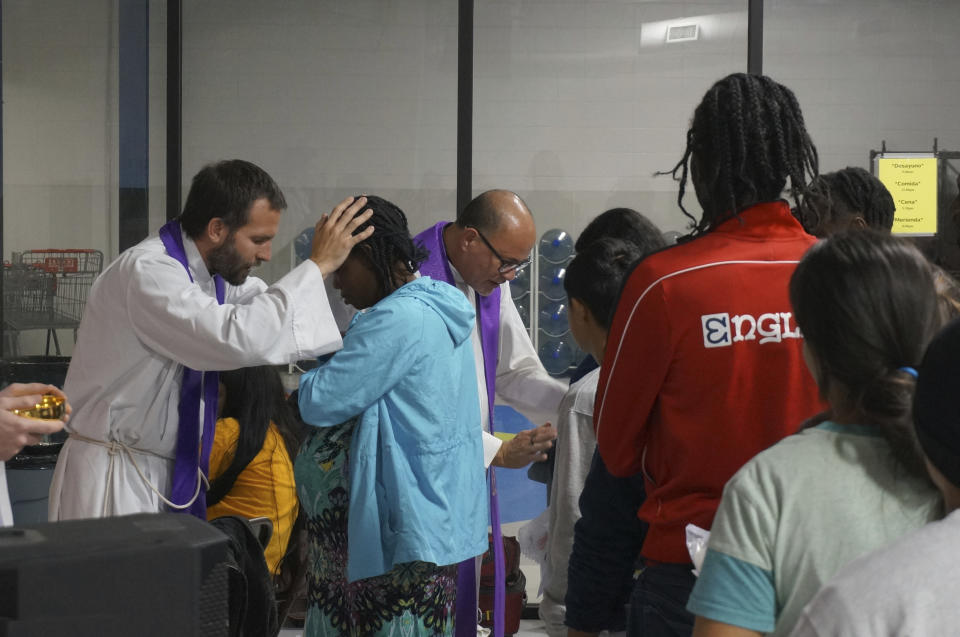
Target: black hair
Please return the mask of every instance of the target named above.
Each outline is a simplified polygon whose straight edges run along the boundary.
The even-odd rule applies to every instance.
[[[711,87],[695,110],[682,158],[672,170],[656,174],[671,174],[679,183],[678,203],[682,211],[691,221],[694,236],[709,231],[756,203],[780,199],[789,177],[791,195],[799,202],[806,183],[818,173],[818,157],[816,149],[805,128],[803,117],[794,92],[766,76],[737,73],[721,79]],[[703,215],[699,221],[682,206],[688,175],[691,169]]]
[[[843,222],[857,215],[861,215],[869,228],[881,231],[889,232],[893,226],[895,207],[893,197],[881,181],[863,168],[857,167],[848,167],[841,170],[820,175],[809,184],[803,200],[797,207],[798,218],[808,232],[817,236],[824,236],[826,232],[825,224]]]
[[[286,210],[287,204],[281,189],[263,169],[248,161],[234,159],[208,164],[195,175],[182,212],[179,217],[180,224],[190,238],[199,238],[212,218],[221,218],[231,233],[246,224],[249,218],[249,211],[255,201],[262,198],[267,199],[272,210]]]
[[[569,264],[563,282],[564,288],[569,299],[577,299],[585,305],[599,325],[607,329],[610,327],[624,280],[638,260],[645,255],[638,245],[605,236],[590,243],[578,253]]]
[[[420,265],[429,255],[427,250],[414,242],[410,234],[406,216],[400,208],[391,202],[376,196],[364,195],[368,201],[363,210],[373,210],[373,215],[356,229],[355,234],[361,232],[372,224],[376,230],[371,236],[354,246],[352,253],[361,255],[371,267],[378,282],[382,296],[386,296],[400,287],[403,283],[397,273],[398,264],[407,274],[416,274]]]
[[[579,253],[596,240],[603,238],[617,238],[634,245],[645,255],[666,247],[666,242],[659,228],[645,216],[631,208],[613,208],[602,213],[593,219],[584,229],[576,241],[574,250]]]
[[[501,224],[501,217],[495,202],[496,197],[506,195],[519,199],[524,208],[528,210],[526,204],[516,193],[500,190],[491,190],[480,194],[469,202],[457,216],[456,224],[462,228],[467,227],[472,227],[485,234],[489,234],[498,230]]]
[[[296,456],[299,447],[298,432],[300,428],[287,402],[285,393],[278,371],[273,366],[257,366],[222,372],[218,375],[226,396],[219,417],[235,419],[239,422],[237,443],[232,462],[224,472],[212,481],[206,497],[208,506],[215,504],[228,494],[239,475],[262,449],[271,423],[275,424],[292,461]]]
[[[917,367],[928,344],[943,323],[932,271],[926,259],[914,246],[892,236],[867,229],[840,233],[814,245],[802,259],[791,278],[789,289],[797,324],[816,361],[818,382],[822,396],[828,397],[832,389],[840,392],[844,405],[858,415],[864,425],[877,425],[887,440],[894,455],[911,473],[922,477],[925,473],[912,430],[911,415],[915,378],[902,367]]]

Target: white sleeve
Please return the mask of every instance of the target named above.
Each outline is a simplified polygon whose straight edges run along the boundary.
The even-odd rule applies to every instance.
[[[281,364],[313,357],[341,349],[342,341],[327,300],[320,269],[310,260],[299,265],[273,285],[256,293],[260,284],[242,285],[239,296],[231,291],[230,300],[241,301],[220,305],[197,285],[186,280],[183,267],[171,257],[164,255],[155,259],[140,259],[135,264],[127,288],[127,312],[136,335],[147,347],[160,355],[197,370],[226,370],[264,364]]]
[[[503,443],[501,439],[486,431],[482,431],[482,437],[484,464],[485,469],[490,467],[491,464]]]
[[[496,379],[496,402],[511,406],[537,425],[554,419],[560,402],[568,387],[567,383],[552,377],[547,373],[539,359],[512,299],[507,285],[502,285],[501,290],[500,329],[500,348]]]

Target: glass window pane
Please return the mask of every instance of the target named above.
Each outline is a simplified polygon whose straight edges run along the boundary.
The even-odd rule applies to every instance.
[[[3,357],[72,353],[73,329],[77,326],[90,284],[103,263],[117,253],[117,68],[116,5],[110,2],[4,2],[2,7],[3,51],[3,169],[4,332]]]
[[[943,1],[901,2],[894,0],[822,0],[814,4],[804,0],[778,0],[767,3],[764,28],[764,72],[793,89],[804,111],[807,126],[820,154],[822,173],[850,165],[868,168],[869,150],[879,150],[884,139],[889,150],[930,151],[936,136],[942,149],[960,150],[960,119],[955,112],[960,95],[960,79],[955,68],[960,49],[955,26],[960,23],[960,3]],[[802,23],[802,36],[796,29]]]
[[[474,192],[500,187],[516,190],[530,204],[541,232],[553,226],[577,235],[591,218],[610,207],[628,206],[650,216],[663,230],[684,229],[685,221],[676,205],[676,184],[668,177],[653,177],[654,172],[671,169],[683,155],[686,129],[694,108],[710,84],[728,73],[747,70],[747,3],[742,0],[722,0],[711,2],[539,2],[515,1],[477,3],[475,19]],[[691,38],[668,42],[668,34]]]
[[[955,69],[960,47],[955,28],[960,22],[960,3],[938,0],[905,3],[894,0],[822,0],[814,4],[801,0],[779,0],[767,3],[764,30],[764,71],[793,89],[803,109],[806,125],[819,151],[821,174],[854,165],[870,170],[870,150],[880,151],[884,140],[888,151],[931,152],[936,138],[939,150],[954,153],[940,161],[938,236],[914,240],[937,264],[953,272],[960,272],[960,250],[957,245],[958,227],[950,206],[956,209],[960,124],[955,105],[960,101],[960,78]],[[797,26],[803,24],[802,36],[798,37]]]
[[[184,199],[192,176],[207,162],[230,158],[245,158],[265,168],[283,189],[289,204],[273,247],[273,258],[257,274],[270,282],[289,270],[296,257],[291,247],[296,236],[347,195],[374,193],[393,201],[407,213],[412,231],[417,231],[438,219],[454,216],[456,203],[456,105],[457,3],[417,0],[400,3],[317,1],[285,3],[283,9],[256,0],[230,1],[188,0],[184,2],[183,117],[183,165]]]

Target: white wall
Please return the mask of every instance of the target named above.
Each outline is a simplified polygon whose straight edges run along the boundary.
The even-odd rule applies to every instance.
[[[664,230],[683,229],[686,221],[676,206],[676,186],[670,177],[653,177],[654,172],[671,169],[683,155],[686,128],[696,102],[716,79],[732,72],[746,70],[747,2],[736,0],[689,2],[542,1],[538,2],[477,2],[476,19],[474,187],[478,191],[496,187],[512,188],[524,196],[537,218],[540,230],[558,226],[576,235],[595,216],[610,207],[630,206],[647,215]],[[696,23],[700,28],[698,41],[666,44],[666,28],[671,25]],[[699,210],[692,196],[685,202],[689,210]]]
[[[960,74],[957,70],[960,47],[957,29],[960,24],[960,2],[949,0],[847,0],[828,2],[796,0],[768,0],[765,13],[764,72],[792,88],[802,105],[807,125],[820,152],[822,173],[849,165],[867,168],[870,149],[880,150],[882,140],[886,140],[888,150],[930,151],[936,136],[941,150],[960,150]]]
[[[455,214],[457,3],[422,0],[315,1],[187,0],[184,4],[184,195],[194,172],[206,162],[235,155],[260,163],[278,180],[290,200],[272,266],[261,273],[273,280],[289,266],[291,238],[344,195],[373,191],[396,201],[409,215],[414,230]],[[541,231],[556,225],[576,234],[596,213],[616,205],[635,206],[667,230],[686,225],[675,204],[676,185],[667,177],[652,178],[653,171],[671,168],[681,155],[687,121],[709,83],[729,72],[746,70],[746,1],[487,0],[477,3],[475,16],[474,189],[514,188],[531,203]],[[6,0],[3,4],[4,254],[36,247],[92,247],[116,254],[116,0]],[[822,170],[866,164],[869,151],[886,139],[889,149],[927,149],[936,135],[943,149],[960,150],[960,77],[954,69],[960,48],[953,31],[960,22],[960,2],[935,0],[767,0],[764,71],[795,89],[820,152]],[[150,2],[150,230],[157,229],[165,215],[165,2]],[[662,44],[665,25],[695,19],[701,26],[701,39],[693,43]]]
[[[205,163],[232,156],[248,159],[264,167],[284,189],[289,205],[274,247],[274,260],[259,273],[269,280],[277,277],[290,266],[290,241],[345,196],[372,192],[394,201],[407,213],[414,230],[456,213],[456,125],[457,3],[414,0],[341,2],[337,0],[266,3],[257,0],[184,2],[184,76],[183,80],[184,172],[185,181]]]
[[[3,3],[3,257],[8,260],[13,252],[49,248],[89,248],[103,251],[109,257],[116,253],[117,237],[116,5],[110,0],[36,2],[10,0]],[[28,330],[19,334],[21,354],[43,354],[46,330]],[[72,352],[72,331],[62,330],[59,334],[64,355]],[[10,353],[11,341],[7,341],[6,354]]]
[[[35,2],[24,0],[3,2],[3,135],[4,257],[8,259],[11,252],[37,248],[81,247],[108,250],[115,244],[116,180],[116,36],[114,6],[110,0]]]

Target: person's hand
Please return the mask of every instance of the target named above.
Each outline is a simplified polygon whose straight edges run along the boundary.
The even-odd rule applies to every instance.
[[[50,393],[66,399],[65,394],[55,386],[38,383],[29,384],[12,384],[0,391],[0,461],[6,461],[15,455],[25,446],[38,443],[43,435],[59,432],[72,410],[69,403],[65,403],[65,411],[64,420],[45,420],[29,418],[16,415],[9,410],[31,408],[42,400],[43,394]]]
[[[316,225],[310,257],[317,265],[325,278],[342,265],[355,245],[372,235],[374,231],[373,225],[358,234],[353,234],[358,227],[372,216],[373,210],[361,211],[367,200],[363,197],[356,198],[348,197],[342,201],[328,214],[323,215]]]
[[[556,430],[549,422],[539,427],[521,432],[509,440],[504,441],[493,460],[491,465],[515,469],[524,467],[533,462],[543,461],[547,459],[546,450],[550,448],[557,436]]]

